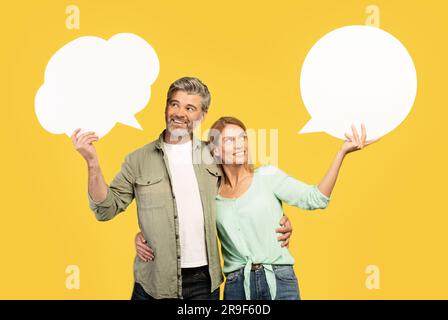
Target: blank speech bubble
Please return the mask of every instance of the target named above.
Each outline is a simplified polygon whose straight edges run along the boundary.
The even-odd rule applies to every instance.
[[[127,33],[119,33],[107,40],[94,36],[84,36],[71,41],[56,52],[48,62],[45,72],[44,83],[37,92],[35,98],[35,110],[37,118],[44,129],[51,133],[58,134],[64,133],[70,136],[76,128],[81,128],[82,132],[93,131],[100,137],[105,135],[119,122],[142,130],[134,115],[145,108],[150,99],[151,93],[151,85],[157,78],[159,71],[159,61],[155,50],[143,39],[135,34]]]
[[[300,82],[301,95],[305,106],[312,118],[298,133],[323,132],[340,139],[345,139],[344,132],[351,133],[350,124],[358,125],[365,123],[369,139],[375,139],[385,135],[399,126],[409,113],[414,103],[417,90],[417,77],[415,67],[410,55],[404,46],[393,36],[385,31],[375,27],[354,25],[343,27],[332,31],[321,38],[309,51],[302,66]]]

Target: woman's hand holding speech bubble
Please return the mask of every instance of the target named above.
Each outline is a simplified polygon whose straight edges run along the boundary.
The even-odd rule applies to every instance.
[[[345,155],[351,152],[363,149],[365,147],[379,140],[380,140],[380,138],[368,140],[366,140],[367,134],[366,129],[364,124],[361,124],[361,137],[359,137],[359,135],[354,125],[351,126],[352,132],[352,134],[345,133],[346,140],[344,142],[341,148],[341,152]]]

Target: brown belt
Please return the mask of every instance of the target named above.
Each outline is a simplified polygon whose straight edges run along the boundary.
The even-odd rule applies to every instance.
[[[261,264],[252,264],[251,271],[256,271],[262,269],[263,269],[263,265]]]

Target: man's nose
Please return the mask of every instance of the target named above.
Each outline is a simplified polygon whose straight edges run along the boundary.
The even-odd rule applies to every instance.
[[[179,118],[186,118],[186,110],[185,112],[184,108],[178,108],[175,112],[175,116]]]

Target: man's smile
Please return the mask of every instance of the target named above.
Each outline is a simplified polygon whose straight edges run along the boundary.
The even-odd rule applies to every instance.
[[[187,125],[188,121],[184,121],[177,119],[171,119],[171,123],[178,125]]]

